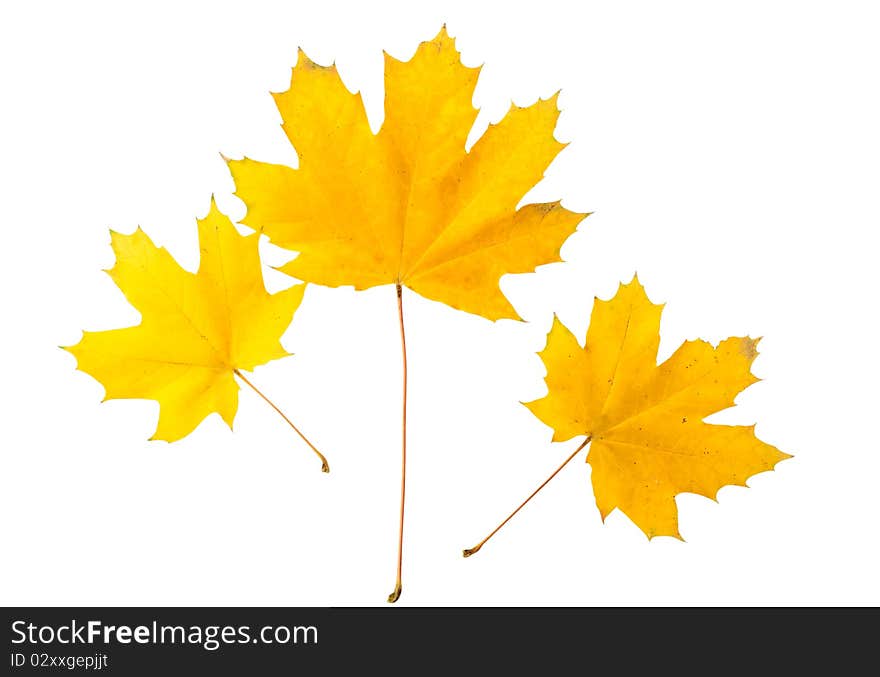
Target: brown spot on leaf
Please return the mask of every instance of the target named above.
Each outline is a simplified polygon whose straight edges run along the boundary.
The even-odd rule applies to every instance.
[[[740,349],[742,353],[747,359],[752,360],[756,357],[758,353],[757,348],[758,340],[746,338],[741,342]]]

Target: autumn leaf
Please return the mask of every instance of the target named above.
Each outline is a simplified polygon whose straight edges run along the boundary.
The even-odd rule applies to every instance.
[[[131,236],[110,231],[116,262],[109,275],[143,318],[139,326],[85,333],[77,345],[65,348],[76,357],[79,369],[97,379],[106,389],[105,400],[131,398],[150,399],[159,402],[159,419],[153,439],[175,441],[191,433],[210,413],[217,413],[231,427],[237,410],[239,386],[234,377],[254,387],[241,372],[289,354],[279,342],[301,301],[305,285],[296,285],[270,296],[264,287],[258,252],[259,235],[241,236],[212,200],[208,216],[197,223],[202,260],[196,275],[181,268],[166,250],[155,246],[139,227]]]
[[[556,472],[560,470],[588,443],[594,493],[602,520],[617,507],[650,538],[662,535],[680,538],[675,495],[686,492],[713,498],[724,485],[745,485],[748,477],[774,468],[776,463],[791,456],[756,438],[753,426],[716,425],[703,422],[704,417],[734,405],[737,394],[758,380],[750,371],[758,341],[747,337],[726,339],[716,347],[703,340],[687,341],[661,365],[656,364],[662,306],[651,303],[637,278],[621,287],[609,302],[596,299],[583,348],[568,329],[556,318],[540,356],[546,368],[548,395],[525,405],[542,421],[554,430],[553,441],[559,442],[586,435],[586,439]],[[465,553],[466,557],[478,550],[487,539]]]
[[[471,104],[480,69],[465,67],[444,27],[433,41],[421,43],[411,61],[401,62],[385,54],[385,118],[378,135],[371,132],[360,95],[348,91],[334,66],[321,67],[300,51],[288,91],[274,95],[285,133],[299,156],[298,169],[246,159],[228,161],[238,195],[248,207],[244,223],[269,236],[272,242],[299,255],[280,269],[301,280],[332,287],[351,285],[360,290],[388,284],[396,285],[404,366],[402,480],[397,582],[389,602],[400,597],[406,445],[406,363],[402,287],[407,287],[425,297],[491,319],[519,317],[498,286],[502,274],[532,272],[539,265],[560,261],[559,248],[586,215],[569,211],[558,202],[517,206],[564,146],[552,137],[558,115],[555,96],[524,108],[514,106],[498,124],[491,125],[467,153],[466,142],[478,112]]]
[[[525,108],[513,107],[500,123],[491,126],[467,153],[464,145],[477,114],[471,103],[480,68],[464,67],[445,28],[433,41],[422,43],[409,63],[385,55],[385,120],[378,134],[371,132],[360,95],[349,93],[334,67],[317,66],[300,51],[288,91],[274,95],[287,136],[299,155],[299,169],[247,159],[229,162],[238,195],[248,207],[243,223],[267,234],[274,244],[301,253],[281,269],[299,279],[328,286],[352,285],[358,289],[399,283],[428,298],[492,319],[519,317],[497,286],[502,274],[533,271],[538,265],[559,261],[559,247],[586,215],[568,211],[557,202],[516,207],[564,145],[552,138],[557,119],[556,96]]]

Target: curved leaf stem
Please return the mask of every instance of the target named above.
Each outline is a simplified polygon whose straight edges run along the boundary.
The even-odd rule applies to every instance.
[[[490,533],[474,547],[463,550],[463,556],[467,558],[479,551],[484,544],[490,539],[509,521],[569,463],[590,441],[591,437],[588,436],[581,445],[576,448],[565,461],[506,518]]]
[[[326,458],[305,436],[283,412],[265,395],[237,369],[233,369],[233,373],[254,391],[278,413],[284,420],[302,439],[320,459],[322,463],[322,472],[329,473],[329,465]]]
[[[396,289],[402,356],[402,448],[400,508],[397,567],[396,582],[394,590],[388,597],[387,601],[394,604],[399,598],[402,591],[402,563],[405,499],[406,471],[406,442],[407,438],[406,431],[407,409],[407,363],[406,342],[402,298],[402,286],[398,282]]]

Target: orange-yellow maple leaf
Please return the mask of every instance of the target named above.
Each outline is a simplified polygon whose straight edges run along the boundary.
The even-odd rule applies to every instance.
[[[734,405],[736,394],[758,380],[750,371],[758,341],[750,338],[728,338],[715,347],[703,340],[687,341],[661,365],[656,364],[662,306],[651,303],[636,277],[608,301],[595,300],[584,347],[556,318],[540,355],[546,367],[548,395],[525,405],[541,420],[554,429],[553,441],[562,441],[585,434],[591,441],[587,461],[591,465],[594,494],[602,519],[617,507],[650,537],[665,535],[680,538],[675,495],[688,492],[714,498],[722,485],[745,485],[746,478],[771,469],[788,455],[756,438],[753,427],[705,424],[704,417]]]
[[[305,285],[297,285],[270,296],[264,287],[258,253],[258,235],[241,236],[227,217],[220,213],[212,199],[210,214],[198,221],[201,262],[196,275],[181,268],[165,249],[157,247],[139,227],[132,235],[111,233],[116,262],[109,274],[142,317],[140,325],[107,331],[85,332],[80,343],[66,349],[77,358],[78,367],[104,385],[107,399],[132,398],[152,399],[159,403],[159,419],[153,439],[173,441],[188,435],[208,415],[216,411],[231,428],[237,410],[239,387],[233,376],[274,359],[289,355],[279,342],[301,301]]]
[[[300,255],[281,269],[300,280],[330,286],[353,285],[357,290],[387,284],[405,285],[424,296],[491,319],[519,317],[497,286],[502,274],[532,272],[538,265],[559,261],[559,247],[586,215],[570,212],[557,202],[516,207],[564,145],[552,138],[558,115],[555,96],[525,108],[514,107],[466,152],[465,143],[477,114],[471,102],[480,69],[463,66],[445,27],[434,40],[422,43],[409,63],[385,56],[385,120],[378,135],[370,130],[360,95],[348,92],[334,67],[319,67],[300,52],[288,92],[274,95],[286,134],[299,156],[299,169],[247,159],[229,162],[238,195],[248,207],[244,223],[268,235],[272,242]]]

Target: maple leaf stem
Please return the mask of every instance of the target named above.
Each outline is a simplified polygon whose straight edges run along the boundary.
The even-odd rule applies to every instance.
[[[402,287],[398,282],[396,289],[402,356],[402,455],[399,530],[396,584],[394,590],[388,597],[387,601],[392,604],[399,599],[402,591],[402,564],[404,521],[406,473],[406,448],[407,392],[407,364],[406,343],[402,297]]]
[[[509,515],[490,533],[480,542],[476,546],[463,550],[463,556],[467,558],[479,551],[486,542],[490,539],[509,521],[536,495],[586,446],[591,441],[591,437],[588,436],[568,457],[547,479],[543,482]]]
[[[308,439],[286,415],[263,393],[237,369],[233,369],[233,373],[247,385],[275,410],[312,450],[320,459],[322,463],[322,472],[329,473],[329,465],[326,458]]]

